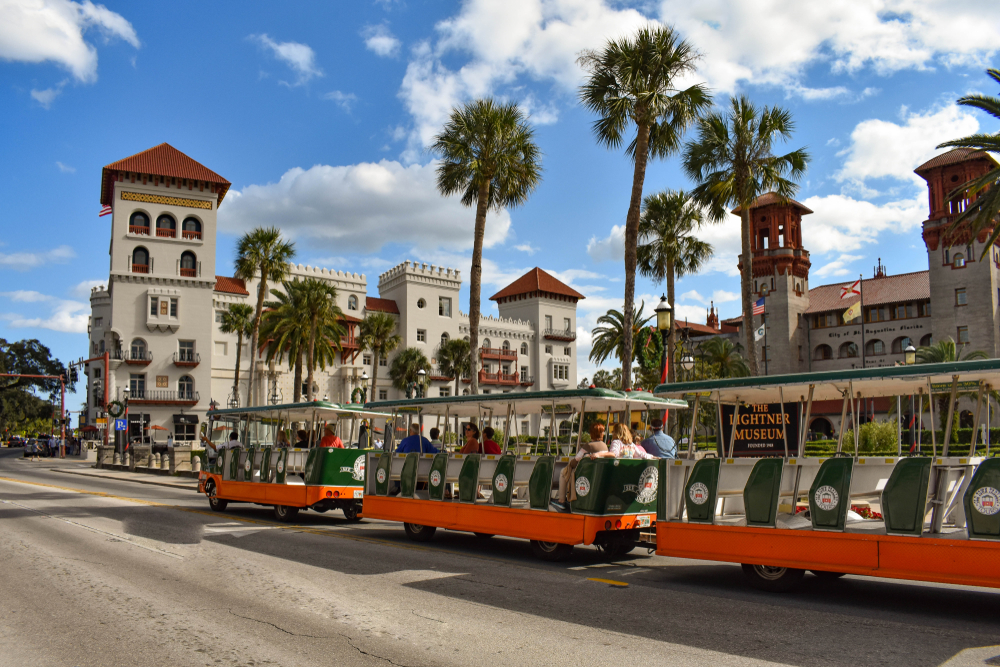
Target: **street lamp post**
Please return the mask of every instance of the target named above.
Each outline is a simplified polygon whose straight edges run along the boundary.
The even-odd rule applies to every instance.
[[[424,396],[425,385],[424,385],[426,374],[425,370],[421,368],[417,373],[419,380],[418,379],[417,396],[419,398],[423,398]]]
[[[657,330],[660,331],[663,350],[663,361],[661,367],[661,382],[667,382],[668,360],[668,338],[672,322],[672,310],[664,294],[654,310],[656,314],[656,322]]]
[[[916,349],[911,343],[904,349],[904,365],[913,365],[915,362]],[[914,397],[911,393],[910,398],[911,417],[910,432],[911,447],[914,441],[915,435],[915,423],[911,416],[915,414],[915,402]],[[922,405],[920,407],[922,411]]]
[[[693,371],[695,365],[695,361],[694,357],[689,353],[691,352],[686,352],[683,356],[680,362],[681,367],[685,372],[687,381],[691,379],[689,374]]]

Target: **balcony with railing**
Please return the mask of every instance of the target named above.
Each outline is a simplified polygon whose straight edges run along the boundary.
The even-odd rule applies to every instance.
[[[156,232],[156,236],[160,238],[176,238],[176,230],[172,228],[166,227],[157,227]]]
[[[150,265],[146,264],[137,264],[133,263],[131,266],[131,273],[137,273],[148,274],[150,271]]]
[[[180,367],[196,367],[200,362],[200,354],[196,352],[188,350],[181,350],[173,354],[173,365]]]
[[[479,384],[484,385],[491,385],[514,386],[518,385],[520,381],[520,376],[516,373],[510,373],[498,372],[494,373],[481,370],[479,373]]]
[[[183,230],[182,233],[182,238],[186,240],[202,240],[202,232],[199,230]]]
[[[148,226],[129,225],[129,234],[133,235],[144,236],[150,236],[150,227]]]
[[[576,341],[576,334],[575,330],[569,329],[553,329],[549,328],[544,330],[543,337],[547,339],[568,342]]]
[[[129,392],[128,399],[129,404],[150,405],[154,404],[163,405],[185,406],[189,407],[198,403],[200,399],[199,392],[191,390],[147,389],[134,389]],[[124,393],[119,390],[118,395],[119,400],[124,400]]]
[[[517,361],[517,354],[516,350],[504,348],[496,348],[480,347],[480,357],[483,359],[491,359],[503,361]]]
[[[198,276],[198,272],[196,268],[188,268],[182,267],[179,269],[181,277],[191,277],[193,278]]]
[[[534,377],[526,374],[520,374],[519,384],[524,387],[529,387],[534,385],[535,381]]]
[[[153,356],[151,351],[135,351],[128,349],[123,350],[117,349],[111,353],[112,358],[123,361],[127,364],[132,365],[147,365],[152,362]]]

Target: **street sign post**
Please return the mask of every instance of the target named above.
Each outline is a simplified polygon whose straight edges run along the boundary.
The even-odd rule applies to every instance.
[[[114,425],[116,431],[127,431],[127,421],[124,419],[114,419],[115,423]]]

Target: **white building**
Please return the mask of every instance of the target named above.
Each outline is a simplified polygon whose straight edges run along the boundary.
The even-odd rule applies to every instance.
[[[100,202],[111,207],[111,261],[107,287],[95,288],[91,294],[90,355],[110,354],[109,377],[103,378],[103,363],[89,363],[87,423],[95,423],[107,382],[108,401],[120,399],[129,390],[129,438],[159,433],[162,441],[169,432],[178,440],[193,440],[212,401],[224,407],[232,400],[237,338],[219,331],[223,312],[234,302],[255,305],[258,283],[215,275],[216,213],[231,183],[166,143],[104,167]],[[355,389],[374,374],[373,362],[379,364],[375,399],[399,398],[402,394],[391,386],[388,372],[392,359],[375,360],[358,346],[359,325],[367,312],[389,312],[397,321],[403,341],[397,352],[408,347],[420,347],[432,363],[428,396],[449,396],[455,392],[455,380],[439,374],[436,355],[440,343],[456,336],[469,337],[469,320],[458,308],[461,275],[459,270],[407,261],[378,276],[378,297],[367,296],[367,276],[298,264],[290,266],[290,279],[316,278],[335,285],[347,330],[336,364],[315,373],[315,395],[339,402],[349,402]],[[480,318],[480,348],[476,354],[481,393],[562,389],[576,386],[576,302],[585,297],[537,267],[491,297],[498,304],[499,316]],[[262,356],[256,359],[254,385],[260,403],[291,402],[294,392],[293,373],[286,363],[268,365]],[[238,403],[247,405],[250,360],[249,341],[243,343]],[[519,425],[537,434],[539,422]],[[464,394],[469,389],[467,379],[459,383]]]

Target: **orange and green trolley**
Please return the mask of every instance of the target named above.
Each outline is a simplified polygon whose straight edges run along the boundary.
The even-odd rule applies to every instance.
[[[455,451],[395,453],[395,443],[387,442],[385,451],[369,451],[364,501],[364,517],[401,522],[407,535],[416,542],[430,540],[437,529],[471,532],[483,537],[504,536],[529,540],[535,553],[545,560],[563,560],[577,545],[596,545],[611,555],[623,555],[640,544],[642,532],[651,530],[655,521],[658,471],[657,460],[583,458],[568,479],[577,492],[567,511],[553,505],[562,472],[570,463],[584,440],[586,426],[594,419],[607,423],[625,419],[642,434],[646,424],[666,410],[687,408],[685,401],[661,398],[646,392],[622,392],[605,389],[582,389],[388,401],[367,404],[368,409],[393,414],[397,420],[421,422],[424,435],[435,425],[443,434],[461,433],[459,422],[473,422],[482,428],[489,425],[502,435],[502,454],[459,453]],[[447,447],[453,451],[462,448],[460,442]],[[543,435],[529,438],[528,431]]]
[[[213,410],[207,414],[212,442],[218,447],[227,442],[232,432],[237,432],[241,447],[220,449],[214,464],[201,472],[199,478],[199,491],[205,493],[213,510],[223,512],[231,502],[251,503],[273,507],[276,519],[290,522],[301,509],[322,513],[339,508],[349,520],[358,520],[361,514],[367,450],[357,448],[362,421],[389,416],[367,410],[359,404],[338,404],[325,401],[308,402],[267,406]],[[326,426],[331,426],[344,444],[344,448],[321,447],[322,435]],[[306,446],[294,447],[281,444],[296,441],[295,434],[300,429],[308,432]]]
[[[982,360],[664,384],[656,389],[657,396],[692,400],[693,422],[698,423],[698,411],[708,406],[716,413],[716,448],[707,454],[690,448],[674,461],[661,461],[655,552],[664,556],[740,563],[753,585],[768,590],[789,590],[809,571],[827,579],[849,574],[1000,588],[1000,460],[991,446],[988,427],[996,411],[990,398],[1000,381],[1000,359]],[[841,418],[834,448],[822,456],[805,456],[810,423],[819,413]],[[886,446],[862,434],[860,451],[853,444],[853,435],[880,403],[883,434],[888,426],[897,437]],[[961,413],[966,428],[953,429]],[[962,433],[964,442],[956,442],[952,433]]]

